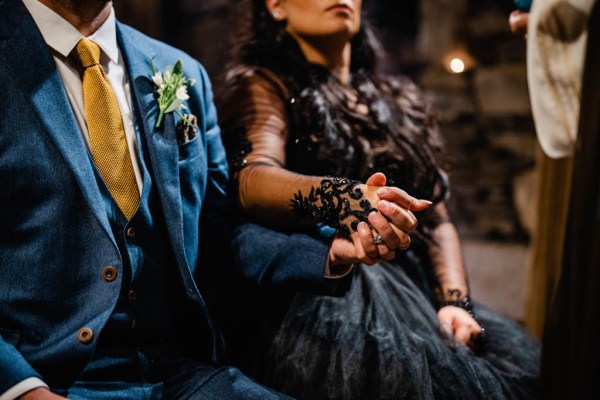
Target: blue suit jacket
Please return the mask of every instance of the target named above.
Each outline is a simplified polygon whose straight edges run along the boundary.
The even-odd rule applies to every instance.
[[[78,329],[88,327],[99,335],[116,303],[121,285],[122,261],[105,212],[91,162],[52,56],[37,27],[20,0],[0,0],[0,394],[26,377],[38,376],[51,384],[73,381],[93,355],[95,343],[83,344],[77,340]],[[175,258],[177,272],[189,299],[197,305],[198,318],[205,318],[213,334],[212,353],[216,362],[219,339],[203,298],[194,279],[200,262],[199,246],[205,226],[213,236],[222,234],[226,200],[227,168],[209,81],[203,67],[185,53],[147,37],[123,24],[117,24],[118,39],[130,80],[135,120],[143,140],[148,144],[150,165],[161,201],[170,246]],[[262,233],[250,235],[247,248],[252,279],[277,282],[322,280],[322,265],[327,249],[324,243],[304,237],[290,245],[253,250],[251,243],[259,244]],[[198,117],[198,138],[182,145],[176,141],[174,116],[169,115],[158,130],[154,127],[158,113],[153,84],[150,78],[150,59],[160,71],[182,58],[185,74],[197,82],[189,91],[188,109]],[[102,277],[101,270],[109,264],[119,271],[116,281],[106,282]],[[277,240],[288,242],[286,236],[280,235]],[[308,259],[314,267],[306,269]],[[301,262],[305,269],[293,267]],[[295,258],[294,251],[304,256]]]
[[[92,164],[49,49],[32,19],[20,0],[0,0],[0,394],[26,377],[39,376],[51,385],[72,383],[93,355],[95,343],[83,344],[76,339],[81,327],[90,327],[97,338],[115,306],[121,286],[122,261],[105,212]],[[203,260],[199,255],[199,244],[206,241],[201,232],[207,226],[212,236],[221,237],[226,206],[227,168],[209,82],[203,67],[185,53],[146,37],[125,25],[117,24],[118,39],[131,84],[134,113],[142,139],[147,143],[150,163],[165,219],[168,241],[176,262],[176,268],[189,300],[198,306],[198,318],[205,319],[212,333],[212,362],[217,360],[219,337],[194,278]],[[158,113],[149,65],[151,58],[160,71],[182,58],[185,74],[197,82],[189,91],[188,109],[198,117],[198,137],[182,146],[176,141],[174,115],[168,115],[159,129],[154,127]],[[259,249],[270,261],[250,261],[251,278],[264,282],[311,281],[322,280],[322,265],[327,249],[326,244],[303,237],[298,244]],[[118,278],[112,282],[105,281],[100,271],[109,264],[118,269]],[[245,247],[252,255],[253,243],[261,243],[261,231],[249,236]],[[304,263],[308,259],[314,260],[314,269],[296,268],[294,263]],[[286,236],[279,235],[279,241],[287,241]]]
[[[92,329],[97,338],[116,304],[123,275],[121,258],[106,215],[87,149],[83,142],[61,79],[50,52],[34,22],[19,0],[0,1],[0,212],[0,367],[0,393],[27,376],[40,376],[51,383],[75,378],[93,354],[95,341],[85,346],[77,340],[77,331],[84,326]],[[118,24],[118,41],[124,57],[131,85],[136,122],[149,150],[149,157],[167,226],[167,234],[180,278],[189,299],[196,304],[213,332],[212,355],[216,358],[218,340],[204,302],[194,280],[194,274],[199,264],[198,250],[201,239],[201,224],[211,225],[218,230],[226,203],[227,168],[209,82],[204,69],[188,55],[144,36],[131,28]],[[173,114],[169,115],[159,129],[153,128],[158,114],[149,64],[151,59],[160,70],[182,58],[185,73],[197,82],[189,92],[188,110],[198,117],[198,138],[183,145],[177,144]],[[100,271],[109,264],[118,270],[118,279],[106,283]]]

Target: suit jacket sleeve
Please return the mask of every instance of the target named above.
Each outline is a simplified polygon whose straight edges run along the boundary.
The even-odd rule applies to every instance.
[[[298,191],[308,194],[323,178],[297,174],[286,169],[285,154],[288,131],[287,115],[285,107],[286,95],[279,82],[270,72],[244,69],[238,78],[234,78],[227,90],[220,112],[225,141],[231,163],[234,188],[233,193],[245,218],[262,225],[249,223],[238,227],[234,234],[233,249],[236,265],[245,279],[249,279],[260,286],[282,286],[322,293],[337,294],[348,288],[352,274],[340,279],[326,279],[324,269],[330,242],[301,233],[316,228],[311,221],[299,221],[291,211],[290,201]],[[264,225],[277,230],[267,229]]]
[[[208,172],[206,194],[203,204],[202,225],[206,231],[205,240],[208,236],[224,238],[222,237],[229,237],[230,233],[231,223],[229,219],[231,205],[226,190],[228,182],[228,164],[223,144],[221,138],[221,132],[218,124],[216,108],[214,104],[211,85],[206,72],[200,64],[203,91],[204,108],[203,112],[205,117],[206,131],[207,166]]]
[[[30,377],[37,377],[41,379],[41,377],[29,364],[11,342],[12,334],[10,333],[0,333],[0,395],[18,383]],[[18,341],[18,337],[14,337],[15,340]]]
[[[309,235],[301,233],[288,233],[277,231],[252,223],[244,223],[235,229],[232,244],[232,249],[236,266],[244,277],[259,286],[272,287],[288,287],[295,290],[300,290],[332,295],[343,295],[348,289],[351,283],[351,273],[339,279],[327,279],[323,274],[329,248],[329,243]]]

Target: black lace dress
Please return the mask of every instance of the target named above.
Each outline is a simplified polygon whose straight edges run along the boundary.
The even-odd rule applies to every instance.
[[[254,353],[253,374],[266,385],[301,399],[522,399],[535,397],[540,345],[513,321],[476,304],[474,311],[477,319],[486,331],[485,339],[476,351],[456,342],[441,331],[437,316],[440,301],[436,292],[438,287],[428,249],[432,244],[429,233],[436,225],[447,221],[447,216],[426,213],[419,216],[421,224],[409,250],[400,254],[391,262],[382,262],[373,266],[359,265],[355,267],[349,291],[342,298],[298,292],[293,296],[268,337],[262,340],[264,347]],[[295,93],[271,71],[258,68],[242,68],[234,75],[232,95],[220,110],[225,136],[234,171],[248,170],[243,177],[239,174],[238,190],[242,207],[266,225],[277,226],[278,216],[274,218],[270,205],[261,212],[255,204],[286,202],[300,189],[306,190],[303,176],[345,176],[364,181],[374,171],[384,172],[388,177],[388,184],[401,187],[419,198],[434,199],[442,205],[447,192],[444,174],[438,170],[420,174],[413,172],[421,166],[410,165],[410,157],[386,155],[376,138],[388,134],[377,121],[385,111],[369,95],[368,81],[341,88],[348,109],[336,114],[324,109],[322,117],[315,120],[314,114],[319,112],[318,101],[309,112],[303,107],[303,98],[311,95],[307,89]],[[398,123],[408,125],[404,135],[422,135],[407,142],[420,142],[420,152],[434,152],[439,144],[429,121],[428,109],[410,107],[417,103],[418,91],[408,80],[391,80],[383,83],[405,114]],[[326,135],[333,134],[328,126],[345,124],[360,133],[362,146],[327,140]]]

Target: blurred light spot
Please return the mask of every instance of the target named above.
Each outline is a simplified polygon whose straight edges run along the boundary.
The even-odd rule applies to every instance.
[[[450,70],[455,73],[461,73],[465,71],[465,63],[459,58],[453,58],[450,62],[449,67],[450,65]]]

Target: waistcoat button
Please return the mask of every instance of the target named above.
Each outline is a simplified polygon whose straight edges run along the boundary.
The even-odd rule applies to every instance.
[[[77,338],[80,343],[84,344],[88,344],[92,342],[93,338],[93,332],[90,328],[84,327],[79,330],[77,334]]]
[[[102,271],[102,275],[105,281],[110,282],[114,281],[117,277],[117,271],[115,267],[111,266],[106,266]]]

